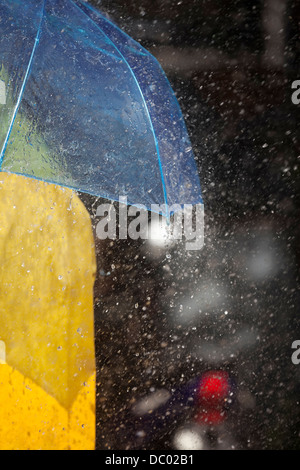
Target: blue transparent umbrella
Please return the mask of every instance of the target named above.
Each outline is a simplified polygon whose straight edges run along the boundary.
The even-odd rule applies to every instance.
[[[193,153],[182,114],[174,93],[163,71],[154,57],[104,16],[84,2],[68,0],[0,0],[0,154],[1,170],[26,175],[113,200],[126,196],[128,204],[143,204],[149,209],[155,204],[193,204],[202,203],[200,184]]]

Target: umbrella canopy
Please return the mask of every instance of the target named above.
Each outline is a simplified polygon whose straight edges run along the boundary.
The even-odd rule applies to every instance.
[[[7,172],[18,173],[69,187],[113,200],[126,195],[128,204],[144,204],[149,210],[153,204],[193,204],[202,203],[198,173],[183,117],[176,97],[163,71],[154,57],[104,16],[84,2],[68,0],[0,0],[0,123],[0,149],[1,169]]]

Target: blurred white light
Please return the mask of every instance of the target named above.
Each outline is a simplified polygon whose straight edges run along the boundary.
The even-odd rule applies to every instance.
[[[204,442],[202,438],[199,433],[196,429],[183,428],[183,429],[178,430],[175,434],[173,441],[173,445],[176,450],[204,450]]]
[[[256,281],[260,281],[275,276],[282,267],[287,261],[284,257],[281,247],[274,239],[274,233],[266,233],[262,235],[254,234],[253,246],[248,248],[248,252],[245,253],[244,258],[241,262],[244,263],[244,267],[248,278]]]
[[[141,416],[146,414],[156,409],[160,406],[166,403],[171,396],[169,390],[161,389],[148,395],[140,400],[133,406],[132,410],[135,415]]]
[[[161,248],[167,248],[173,245],[175,241],[173,237],[172,229],[172,225],[164,218],[164,219],[151,221],[149,225],[149,240],[150,244],[156,247]]]
[[[193,321],[197,321],[199,318],[204,316],[208,312],[215,315],[221,315],[223,312],[222,306],[227,298],[227,291],[224,285],[220,285],[220,283],[211,280],[207,280],[198,285],[197,292],[191,297],[183,298],[180,304],[180,306],[174,314],[173,318],[176,323],[183,323]]]
[[[246,351],[253,348],[259,340],[259,332],[250,326],[246,326],[242,329],[236,331],[234,335],[230,335],[227,339],[223,338],[221,341],[204,341],[200,343],[197,341],[193,344],[192,353],[193,357],[200,357],[207,362],[217,364],[221,361],[225,361],[238,355],[242,351]]]
[[[259,251],[253,256],[248,260],[248,267],[249,273],[251,277],[257,279],[261,279],[276,273],[276,259],[275,255],[269,248],[265,247],[259,247]]]

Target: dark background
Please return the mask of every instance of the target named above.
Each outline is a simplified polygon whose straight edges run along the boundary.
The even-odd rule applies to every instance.
[[[292,341],[300,339],[299,318],[299,167],[300,163],[298,123],[300,106],[291,103],[292,81],[300,79],[299,60],[299,2],[284,0],[245,1],[219,0],[141,0],[137,1],[95,0],[93,4],[151,52],[161,63],[174,89],[184,114],[198,165],[205,207],[205,247],[198,253],[185,251],[181,246],[157,252],[143,243],[124,241],[97,244],[98,274],[95,289],[95,321],[98,383],[97,388],[97,449],[137,448],[137,443],[131,439],[125,411],[142,397],[160,388],[172,390],[211,367],[227,370],[236,378],[238,400],[228,424],[228,435],[232,436],[230,447],[246,449],[299,449],[300,416],[299,411],[300,367],[291,363]],[[138,448],[163,449],[172,448],[172,435],[183,422],[175,419],[164,429],[159,426],[153,438]],[[87,203],[92,215],[98,201],[90,199]]]

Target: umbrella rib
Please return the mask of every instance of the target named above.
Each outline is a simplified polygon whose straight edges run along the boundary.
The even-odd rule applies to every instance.
[[[25,75],[18,98],[7,133],[3,144],[0,156],[0,170],[2,165],[8,141],[18,110],[23,96],[25,87],[29,76],[34,55],[37,45],[39,41],[42,23],[44,15],[45,7],[46,0],[43,0],[43,6],[41,12],[41,16],[37,32],[32,50],[29,60]]]
[[[96,23],[94,23],[96,26],[107,39],[113,46],[119,54],[124,61],[128,68],[135,81],[143,101],[146,111],[150,124],[154,140],[157,153],[158,162],[161,175],[162,186],[163,188],[163,193],[166,207],[167,219],[168,217],[168,208],[167,195],[164,175],[160,155],[159,146],[155,131],[153,125],[149,110],[143,94],[137,79],[132,68],[124,56],[119,49],[113,42]],[[93,20],[72,0],[70,1],[91,21]]]

